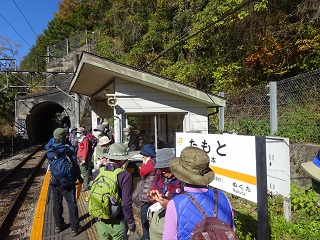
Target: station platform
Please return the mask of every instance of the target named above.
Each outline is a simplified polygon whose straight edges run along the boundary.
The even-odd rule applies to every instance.
[[[81,192],[80,197],[77,203],[78,204],[80,225],[82,226],[82,231],[75,237],[71,237],[71,230],[69,222],[68,208],[65,200],[63,200],[63,204],[64,210],[63,216],[67,224],[67,228],[62,231],[63,232],[57,233],[54,232],[55,224],[52,212],[53,206],[52,200],[49,201],[45,214],[45,218],[43,230],[42,235],[42,239],[60,239],[64,240],[73,239],[81,240],[94,239],[98,239],[95,226],[94,225],[95,221],[87,212],[86,207],[85,196],[89,194],[86,192]]]
[[[82,227],[82,231],[75,237],[71,237],[71,231],[69,219],[68,208],[66,201],[63,198],[63,209],[64,207],[63,215],[64,219],[67,224],[67,228],[59,233],[55,233],[55,224],[53,214],[53,197],[48,197],[49,193],[50,171],[47,171],[43,182],[37,206],[35,212],[34,220],[31,231],[30,236],[30,240],[71,240],[69,239],[78,240],[86,240],[88,239],[93,240],[98,239],[97,230],[96,232],[95,220],[88,213],[88,202],[86,201],[86,197],[89,197],[89,191],[81,192],[77,202],[79,212],[79,216],[80,224]],[[137,158],[130,159],[129,163],[126,170],[132,173],[134,187],[140,178],[139,171],[141,164],[140,156],[137,156]]]
[[[71,240],[69,239],[77,240],[98,239],[94,219],[88,214],[87,207],[86,197],[90,196],[89,195],[89,191],[81,192],[79,198],[77,202],[79,213],[79,218],[81,227],[82,225],[82,230],[77,236],[73,237],[71,235],[71,231],[69,219],[68,208],[66,201],[63,198],[63,209],[64,207],[63,215],[64,219],[67,224],[67,228],[59,233],[55,233],[55,224],[53,214],[53,197],[48,197],[49,195],[48,187],[49,187],[50,172],[47,171],[39,198],[38,203],[36,210],[33,224],[30,236],[30,239],[35,240],[41,239],[46,240]]]

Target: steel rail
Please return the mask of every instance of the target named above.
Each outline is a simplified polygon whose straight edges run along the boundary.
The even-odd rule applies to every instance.
[[[6,179],[12,175],[14,173],[20,169],[21,169],[21,167],[35,155],[36,155],[37,152],[43,148],[42,144],[41,146],[40,146],[26,157],[25,158],[25,159],[20,162],[17,166],[12,169],[5,175],[0,179],[0,186],[2,186],[5,181],[5,179]]]
[[[9,228],[9,223],[13,221],[11,217],[18,208],[16,208],[20,201],[23,193],[28,190],[28,187],[31,181],[38,171],[38,170],[42,165],[46,158],[45,151],[42,152],[41,148],[39,148],[28,156],[16,167],[7,174],[6,177],[2,178],[0,184],[0,192],[4,190],[14,182],[20,183],[17,180],[23,181],[17,189],[12,189],[13,193],[11,196],[12,198],[11,202],[8,205],[0,206],[6,209],[5,213],[1,213],[0,232],[5,232],[5,230]],[[32,162],[34,155],[37,162],[33,163]],[[23,169],[24,165],[28,168]],[[32,164],[30,168],[28,164]],[[13,173],[17,173],[14,176]],[[36,155],[39,154],[39,156]]]

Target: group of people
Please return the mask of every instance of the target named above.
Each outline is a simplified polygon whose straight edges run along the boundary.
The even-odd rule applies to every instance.
[[[144,145],[150,142],[150,140],[145,130],[141,130],[139,134],[138,135],[136,131],[132,126],[128,125],[127,127],[123,129],[124,140],[122,141],[128,146],[129,150],[129,151],[140,150],[141,150]]]
[[[53,133],[53,137],[45,146],[48,151],[51,149],[61,149],[67,145],[67,149],[60,153],[66,155],[70,162],[69,163],[71,169],[72,183],[67,186],[62,187],[52,175],[50,181],[50,192],[52,192],[53,198],[53,213],[55,221],[55,232],[58,233],[64,230],[67,226],[62,215],[63,211],[62,201],[64,197],[67,202],[69,213],[71,232],[71,236],[77,236],[82,229],[79,223],[78,216],[78,208],[76,202],[76,191],[75,187],[77,182],[82,185],[82,191],[86,191],[90,189],[90,181],[92,177],[92,173],[102,164],[101,159],[103,154],[108,152],[109,147],[113,140],[112,132],[110,131],[108,123],[105,122],[99,125],[91,132],[87,131],[85,127],[73,128],[70,129],[65,126],[62,128],[56,128]]]
[[[130,125],[123,129],[124,136],[124,140],[123,142],[128,146],[129,150],[129,151],[140,150],[142,149],[145,144],[155,144],[155,134],[153,133],[149,134],[143,129],[137,134],[136,130],[131,126]],[[168,147],[168,146],[165,142],[158,138],[157,141],[157,148],[159,149]]]
[[[138,183],[137,187],[133,193],[134,203],[140,207],[140,214],[143,233],[141,238],[145,240],[149,239],[153,240],[164,239],[168,240],[179,239],[189,239],[193,229],[203,218],[202,213],[198,211],[196,207],[185,193],[189,194],[205,209],[208,216],[214,215],[214,201],[215,203],[214,190],[209,185],[214,179],[215,174],[209,166],[209,158],[206,152],[196,147],[188,147],[182,150],[180,157],[175,157],[174,152],[169,148],[158,149],[156,153],[148,143],[140,152],[143,157],[143,162],[141,166],[140,174],[142,178],[143,187]],[[218,218],[225,222],[235,231],[234,217],[231,205],[229,201],[222,191],[218,191],[218,209],[219,211]],[[145,200],[134,192],[139,192],[143,196],[147,193],[147,200]],[[144,180],[150,176],[154,176],[152,182]]]
[[[76,155],[77,161],[84,179],[83,187],[82,191],[86,191],[90,189],[90,182],[93,172],[98,169],[101,162],[100,160],[103,154],[104,153],[108,152],[109,147],[114,141],[113,134],[111,131],[107,122],[102,123],[93,129],[92,133],[87,131],[85,127],[74,128],[70,131],[70,135],[68,137],[70,144],[74,147]]]
[[[140,170],[141,180],[134,191],[132,176],[128,171],[121,171],[117,176],[118,184],[122,205],[122,211],[113,219],[96,218],[96,225],[99,239],[133,239],[137,237],[133,211],[133,203],[139,207],[143,232],[142,239],[190,239],[193,228],[202,220],[203,216],[186,193],[192,196],[203,208],[208,216],[213,216],[214,212],[215,192],[209,185],[214,179],[215,174],[209,166],[209,158],[206,152],[196,147],[188,147],[182,150],[180,157],[175,157],[174,152],[169,148],[155,149],[154,144],[144,144],[140,152],[143,161]],[[107,171],[125,167],[132,156],[126,144],[118,142],[114,143],[110,141],[106,152],[102,144],[97,144],[92,155],[93,162],[97,161],[93,176],[93,180],[100,174],[102,164]],[[62,196],[66,198],[68,205],[72,235],[76,236],[81,230],[79,223],[74,188],[70,190],[56,188],[54,195],[54,215],[56,226],[56,232],[62,231],[65,225],[62,215]],[[84,187],[89,188],[87,177],[87,163],[88,159],[85,150],[89,144],[85,137],[83,129],[77,129],[78,137],[78,147],[77,154],[72,158],[73,164],[77,167],[75,181],[84,182]],[[218,190],[218,213],[217,217],[234,229],[234,217],[231,204],[223,192]],[[66,144],[66,133],[59,128],[54,131],[53,144]],[[92,132],[102,143],[104,129],[100,125]],[[100,146],[102,150],[96,147]]]

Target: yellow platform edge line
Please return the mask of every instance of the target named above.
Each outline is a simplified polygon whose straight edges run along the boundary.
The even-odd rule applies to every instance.
[[[217,174],[227,177],[231,178],[248,183],[254,185],[256,185],[256,178],[257,177],[242,173],[241,173],[226,169],[213,166],[210,166],[211,169]]]
[[[46,203],[50,178],[50,171],[47,171],[45,176],[40,194],[39,198],[34,217],[34,219],[31,232],[30,237],[31,240],[41,240],[42,238],[44,219],[46,207]]]

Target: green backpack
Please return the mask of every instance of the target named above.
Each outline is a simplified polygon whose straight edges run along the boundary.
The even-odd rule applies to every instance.
[[[117,179],[118,174],[124,171],[126,171],[121,168],[117,168],[110,171],[106,170],[107,166],[99,168],[99,173],[95,179],[91,187],[90,194],[88,209],[90,215],[97,218],[102,219],[111,219],[116,217],[120,213],[122,201],[118,193],[118,177]]]

